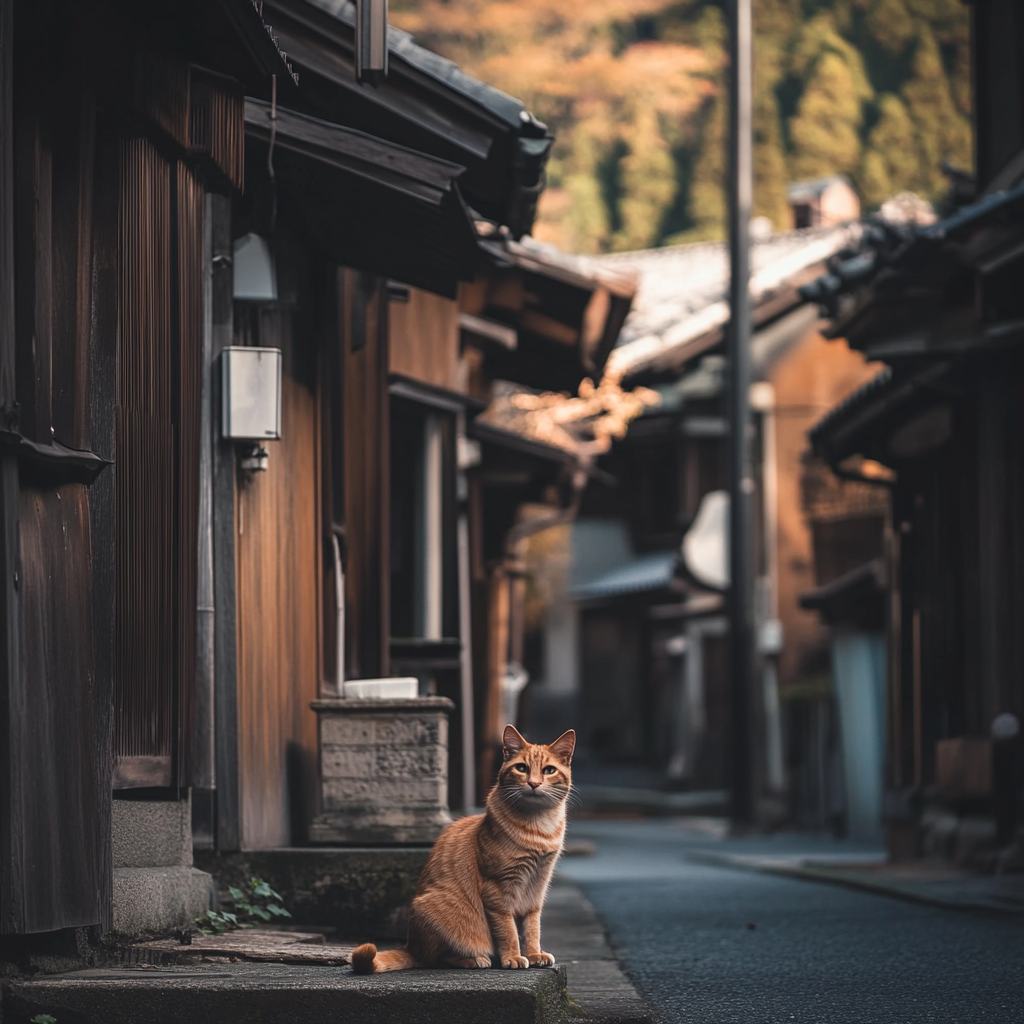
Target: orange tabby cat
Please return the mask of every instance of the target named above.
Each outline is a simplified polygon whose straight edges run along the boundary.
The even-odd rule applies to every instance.
[[[566,803],[571,787],[570,765],[575,743],[575,732],[571,729],[548,746],[530,744],[509,724],[503,732],[503,761],[497,781],[488,796],[484,814],[457,820],[440,835],[424,869],[411,907],[407,947],[379,953],[373,944],[360,945],[351,956],[355,972],[368,973],[417,967],[449,966],[467,968],[490,968],[493,952],[504,969],[554,965],[554,957],[540,948],[540,916],[554,867],[562,849],[566,822]],[[525,938],[525,955],[519,944],[519,921]]]

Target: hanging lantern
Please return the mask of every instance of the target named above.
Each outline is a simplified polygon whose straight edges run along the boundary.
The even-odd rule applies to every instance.
[[[377,86],[388,74],[388,0],[356,0],[355,46],[356,68],[356,78],[361,83],[367,83]]]

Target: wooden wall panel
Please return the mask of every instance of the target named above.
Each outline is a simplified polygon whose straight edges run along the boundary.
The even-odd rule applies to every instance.
[[[91,563],[88,488],[71,483],[55,489],[22,487],[20,517],[21,548],[22,722],[32,722],[31,742],[21,743],[21,771],[26,809],[21,836],[24,864],[29,870],[23,890],[24,931],[38,931],[95,923],[102,918],[98,903],[102,837],[96,827],[97,787],[93,703],[92,624],[89,601],[81,598],[89,592]]]
[[[339,272],[340,319],[342,326],[340,341],[343,350],[342,391],[345,532],[347,551],[346,578],[346,678],[369,678],[387,675],[390,669],[388,648],[390,599],[389,592],[389,432],[387,303],[383,281],[371,275],[345,269]]]
[[[175,714],[174,543],[175,443],[172,420],[172,259],[171,166],[146,139],[128,139],[121,145],[120,296],[116,502],[117,576],[115,643],[115,754],[121,758],[165,758],[166,769],[157,779],[120,778],[120,784],[169,784]]]
[[[845,344],[826,341],[813,329],[772,367],[769,378],[775,389],[776,419],[778,604],[786,641],[779,659],[779,683],[784,689],[828,669],[828,634],[816,613],[799,608],[798,596],[816,586],[812,533],[801,502],[802,457],[808,449],[807,430],[831,408],[878,372],[879,365],[866,363],[862,355],[849,349]]]
[[[259,315],[259,344],[283,348],[285,372],[282,389],[282,440],[269,444],[269,468],[240,485],[237,499],[238,733],[240,789],[241,848],[256,849],[302,842],[315,795],[317,747],[316,718],[309,704],[318,697],[320,676],[320,589],[318,405],[312,381],[296,379],[299,339],[292,336],[291,312],[269,311]]]
[[[465,392],[468,385],[468,378],[459,355],[458,302],[419,289],[409,288],[410,296],[408,303],[393,302],[389,306],[389,370],[440,388]]]

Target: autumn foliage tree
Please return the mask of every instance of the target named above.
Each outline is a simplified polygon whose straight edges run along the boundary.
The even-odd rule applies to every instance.
[[[481,79],[522,98],[557,136],[535,234],[571,250],[593,253],[725,236],[726,32],[719,4],[709,0],[399,0],[392,0],[392,21]],[[778,230],[791,227],[785,187],[793,180],[845,172],[869,208],[908,188],[935,202],[945,193],[942,160],[969,171],[971,160],[969,38],[968,8],[959,0],[753,0],[755,35],[755,214],[768,217]]]

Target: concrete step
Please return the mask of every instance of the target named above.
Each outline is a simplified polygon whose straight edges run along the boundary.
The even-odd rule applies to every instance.
[[[569,1003],[564,969],[496,970],[412,970],[365,976],[355,975],[349,967],[243,963],[220,963],[180,967],[139,966],[132,968],[83,970],[74,973],[3,982],[3,1024],[27,1024],[36,1014],[49,1014],[60,1024],[255,1024],[310,1024],[321,1021],[358,1024],[556,1024],[575,1018]]]

